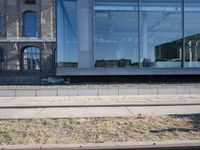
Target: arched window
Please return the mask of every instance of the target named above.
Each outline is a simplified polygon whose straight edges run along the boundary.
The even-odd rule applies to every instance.
[[[4,52],[3,48],[0,47],[0,64],[4,62]]]
[[[40,61],[41,63],[40,59],[41,53],[39,48],[33,47],[28,47],[24,49],[23,54],[23,69],[26,70],[40,70]]]
[[[23,32],[24,36],[29,37],[37,37],[38,35],[38,14],[36,12],[32,11],[26,11],[28,12],[24,12],[23,17]]]

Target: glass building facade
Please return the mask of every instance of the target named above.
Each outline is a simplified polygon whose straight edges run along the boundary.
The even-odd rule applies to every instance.
[[[57,67],[69,69],[71,68],[96,70],[103,69],[121,69],[125,68],[130,69],[146,69],[150,68],[165,69],[177,69],[200,68],[200,0],[57,0]],[[90,63],[86,65],[82,65],[85,61]]]

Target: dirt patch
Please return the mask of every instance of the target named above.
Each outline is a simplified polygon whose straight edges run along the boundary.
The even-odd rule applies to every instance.
[[[24,120],[0,120],[0,145],[31,144],[68,144],[91,143],[117,142],[121,142],[152,141],[177,140],[200,140],[200,115],[196,115],[188,116],[162,116],[158,117],[152,116],[137,116],[129,118],[87,118],[65,119],[46,119]]]

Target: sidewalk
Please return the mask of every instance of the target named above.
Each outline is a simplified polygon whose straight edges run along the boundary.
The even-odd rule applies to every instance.
[[[145,96],[100,96],[102,97],[94,96],[90,96],[56,97],[0,97],[0,119],[10,119],[45,118],[59,118],[82,117],[129,117],[135,115],[141,114],[150,115],[158,115],[181,114],[200,114],[200,95],[159,95],[147,95]]]
[[[1,102],[0,108],[26,108],[57,107],[110,107],[131,106],[173,106],[177,105],[181,106],[186,105],[200,105],[200,95],[159,95],[161,96],[155,95],[148,95],[144,96],[74,96],[56,97],[50,96],[52,97],[0,97],[0,104]]]

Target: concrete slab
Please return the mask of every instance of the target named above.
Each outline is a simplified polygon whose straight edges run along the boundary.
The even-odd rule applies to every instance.
[[[200,105],[196,106],[162,106],[142,107],[96,107],[66,108],[45,108],[25,109],[0,109],[0,119],[24,119],[43,118],[67,118],[88,117],[129,117],[140,114],[147,115],[159,115],[188,114],[198,114],[200,109]]]
[[[164,115],[181,114],[199,114],[200,110],[200,105],[196,106],[161,106],[145,107],[128,107],[128,108],[133,114],[137,114],[152,115]]]
[[[74,88],[70,89],[58,89],[58,96],[78,96],[78,92],[77,88]]]
[[[35,108],[33,109],[0,109],[0,119],[22,119],[31,118],[35,118],[35,116],[41,112],[43,108]]]
[[[190,94],[200,94],[200,87],[191,87],[190,90]]]
[[[41,96],[57,96],[58,94],[58,93],[57,89],[44,89],[46,90],[43,89],[41,90],[35,90],[37,91],[37,95],[38,97]]]
[[[119,95],[119,88],[114,88],[110,87],[112,88],[99,88],[99,96],[103,96],[114,95]]]
[[[158,93],[158,92],[157,88],[139,88],[139,93],[138,91],[139,95],[157,95]]]
[[[78,96],[98,96],[99,95],[99,91],[98,88],[79,88],[78,91]]]
[[[16,91],[14,90],[0,90],[0,97],[15,97],[16,95]]]
[[[180,88],[180,86],[176,88],[178,88],[178,95],[181,95],[185,94],[183,95],[190,94],[190,87],[186,87],[185,85],[185,87],[181,86]]]
[[[177,95],[178,93],[178,89],[177,88],[165,87],[166,88],[161,87],[163,88],[158,88],[158,95],[167,95],[172,94]]]
[[[128,116],[132,116],[132,113],[129,111],[124,107],[112,108],[114,107],[94,107],[90,108],[50,108],[44,109],[41,113],[37,115],[37,118],[59,118],[84,117],[114,117],[119,116],[123,117]]]
[[[165,95],[190,94],[200,94],[200,86],[196,85],[192,85],[188,84],[190,85],[168,85],[167,87],[163,86],[154,85],[134,86],[125,86],[127,85],[121,86],[115,86],[113,85],[107,86],[101,85],[89,86],[77,86],[61,87],[57,86],[49,87],[39,87],[41,86],[35,87],[29,87],[25,88],[24,86],[19,89],[19,87],[1,87],[0,92],[0,97],[13,97],[17,96],[19,97],[23,96],[28,97],[35,96],[35,89],[37,93],[37,96],[111,96],[116,95],[114,96],[123,95],[156,95],[160,94],[161,95]]]
[[[139,95],[139,92],[138,88],[121,88],[120,86],[119,91],[119,95]]]
[[[37,96],[37,94],[36,90],[16,90],[16,97],[28,97]]]

